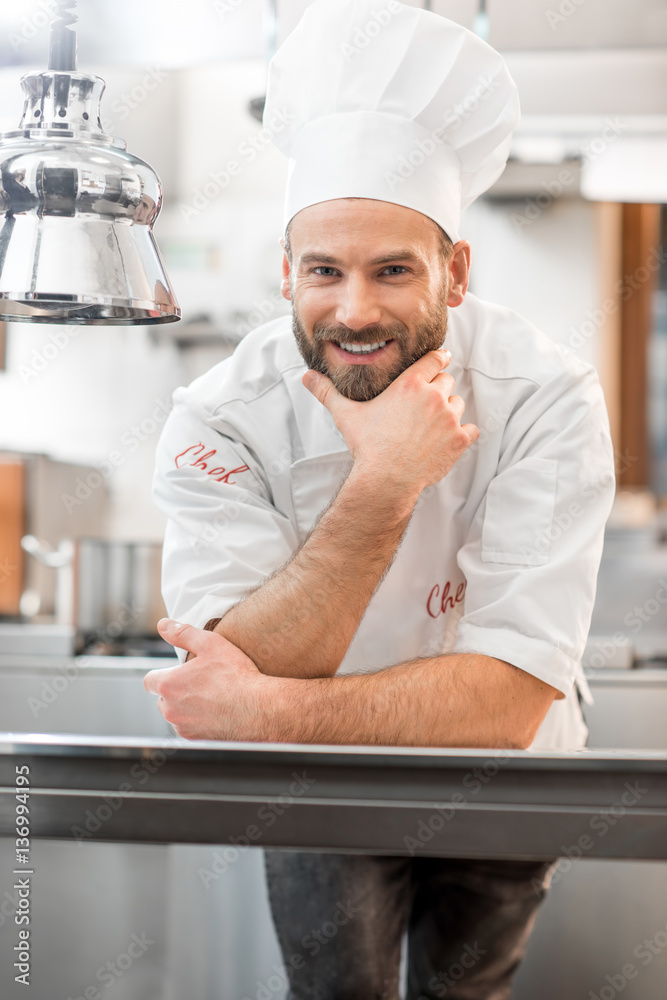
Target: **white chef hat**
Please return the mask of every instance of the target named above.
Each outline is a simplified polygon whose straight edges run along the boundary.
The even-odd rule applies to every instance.
[[[270,61],[263,123],[271,132],[272,142],[290,158],[284,209],[284,228],[301,209],[326,200],[355,196],[392,202],[414,209],[436,221],[455,243],[459,238],[460,213],[498,178],[506,165],[512,133],[520,117],[517,89],[501,56],[471,31],[439,15],[392,0],[315,0]]]

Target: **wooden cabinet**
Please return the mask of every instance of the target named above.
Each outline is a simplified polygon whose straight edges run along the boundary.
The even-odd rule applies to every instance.
[[[20,544],[20,540],[24,533],[25,503],[25,466],[23,462],[0,455],[0,615],[16,616],[19,611],[19,603],[23,587],[23,554]]]

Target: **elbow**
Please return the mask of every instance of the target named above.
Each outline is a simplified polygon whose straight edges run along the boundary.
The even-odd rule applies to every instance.
[[[536,715],[532,713],[528,716],[518,717],[514,715],[505,721],[498,735],[500,741],[497,745],[502,749],[515,750],[525,750],[529,749],[536,737],[546,712],[541,712]]]
[[[532,733],[521,734],[516,732],[509,732],[505,729],[492,744],[493,746],[503,750],[528,750],[533,741],[535,735]]]
[[[550,697],[547,707],[541,707],[539,712],[530,714],[527,718],[523,718],[519,720],[514,719],[511,733],[512,743],[508,745],[507,749],[525,750],[529,749],[535,739],[549,708],[554,699]]]
[[[525,695],[510,713],[510,717],[506,721],[506,731],[510,736],[511,741],[506,748],[517,750],[528,750],[533,743],[547,714],[555,699],[565,697],[558,689],[530,675],[526,675],[521,679],[528,682],[529,690],[524,689]]]
[[[509,743],[507,749],[518,750],[527,750],[531,745],[535,737],[537,730],[529,735],[514,739],[513,741]]]

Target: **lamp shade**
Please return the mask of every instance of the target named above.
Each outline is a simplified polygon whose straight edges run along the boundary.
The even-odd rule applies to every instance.
[[[161,184],[151,166],[126,151],[126,143],[103,132],[100,117],[100,101],[105,84],[99,77],[71,71],[52,70],[24,75],[20,82],[26,98],[19,129],[0,135],[0,316],[1,320],[74,324],[150,324],[177,321],[181,313],[151,231],[162,204]]]

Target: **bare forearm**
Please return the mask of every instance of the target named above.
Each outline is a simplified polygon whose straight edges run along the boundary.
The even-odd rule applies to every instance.
[[[504,661],[481,654],[452,654],[404,663],[371,674],[307,679],[263,675],[249,657],[223,636],[166,619],[158,624],[160,634],[175,646],[195,654],[191,662],[150,671],[144,681],[146,689],[160,696],[159,709],[180,736],[190,739],[409,746],[524,748],[531,744],[544,717],[558,692],[535,676]]]
[[[333,502],[302,547],[287,565],[227,613],[214,628],[249,655],[263,673],[288,677],[328,677],[335,673],[354,635],[368,603],[390,562],[407,525],[418,493],[377,487],[373,477],[355,466]]]
[[[529,745],[556,692],[553,688],[531,675],[503,661],[473,654],[453,654],[435,658],[409,662],[370,674],[304,680],[283,678],[274,682],[265,724],[270,728],[265,739],[283,742],[415,746],[523,748]]]

